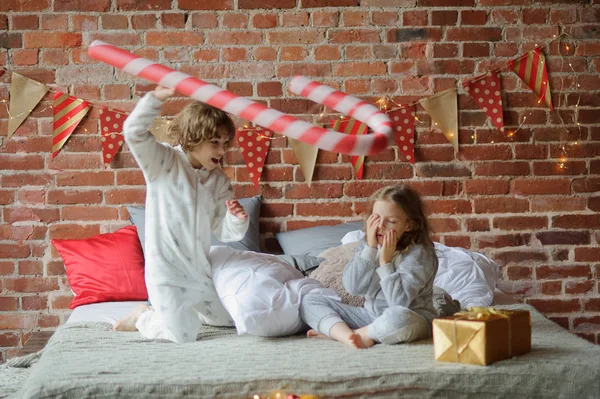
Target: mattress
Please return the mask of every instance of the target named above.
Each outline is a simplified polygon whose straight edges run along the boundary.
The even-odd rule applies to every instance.
[[[66,323],[99,322],[106,322],[112,325],[125,316],[134,309],[137,304],[148,303],[144,301],[123,301],[121,302],[106,302],[83,305],[79,306],[73,310]]]

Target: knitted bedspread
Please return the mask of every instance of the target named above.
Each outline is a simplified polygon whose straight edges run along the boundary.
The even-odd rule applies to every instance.
[[[356,350],[327,339],[308,339],[300,335],[283,338],[262,338],[251,336],[237,336],[233,329],[204,327],[195,343],[178,345],[169,342],[143,339],[139,333],[114,332],[108,323],[65,324],[56,331],[39,357],[31,366],[31,373],[17,397],[26,398],[102,398],[117,397],[140,398],[251,398],[255,393],[263,397],[277,392],[318,395],[322,398],[469,397],[502,398],[536,397],[537,398],[600,398],[600,348],[568,332],[545,318],[533,308],[525,305],[498,306],[498,308],[530,310],[532,317],[532,351],[525,355],[483,366],[435,362],[432,340],[394,346],[378,345],[367,350]]]

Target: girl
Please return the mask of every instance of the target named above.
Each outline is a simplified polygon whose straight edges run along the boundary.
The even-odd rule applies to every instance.
[[[152,307],[140,305],[115,325],[114,329],[122,331],[139,331],[145,338],[163,338],[179,343],[195,341],[201,324],[233,326],[233,322],[218,297],[212,281],[212,271],[208,258],[212,231],[219,240],[226,242],[242,240],[250,223],[243,208],[233,197],[231,182],[218,165],[235,133],[234,123],[225,112],[200,102],[192,102],[181,111],[169,126],[169,135],[181,145],[177,147],[159,143],[149,131],[153,119],[159,116],[163,102],[174,94],[174,90],[160,86],[141,99],[123,125],[125,140],[142,171],[147,184],[145,246],[145,279]]]
[[[437,317],[432,298],[434,277],[437,271],[438,261],[430,235],[430,229],[424,213],[421,199],[415,191],[404,185],[384,187],[374,194],[366,227],[366,235],[358,246],[353,258],[345,268],[343,276],[344,288],[352,295],[361,295],[366,298],[363,308],[350,306],[333,299],[317,295],[306,295],[301,305],[301,317],[312,329],[307,332],[307,337],[326,336],[356,348],[368,348],[379,342],[390,344],[419,340],[430,336],[432,318]]]

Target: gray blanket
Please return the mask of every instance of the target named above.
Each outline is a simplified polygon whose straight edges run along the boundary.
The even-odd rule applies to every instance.
[[[322,398],[469,397],[502,398],[537,397],[578,399],[600,397],[600,347],[571,334],[545,318],[531,307],[516,305],[502,308],[531,310],[532,316],[532,351],[528,354],[496,363],[486,367],[434,361],[432,340],[426,340],[410,344],[391,346],[379,345],[367,350],[355,350],[330,340],[305,338],[301,335],[272,339],[235,335],[234,330],[207,327],[202,330],[198,342],[182,345],[144,339],[137,333],[114,332],[108,323],[67,324],[58,329],[31,370],[31,374],[19,394],[21,398],[107,398],[111,397],[150,398],[194,397],[199,398],[251,398],[255,393],[264,397],[275,392],[318,395]]]

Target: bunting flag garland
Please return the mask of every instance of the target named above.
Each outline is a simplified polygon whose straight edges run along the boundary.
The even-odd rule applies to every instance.
[[[249,172],[249,176],[252,180],[257,189],[263,170],[263,168],[270,145],[270,139],[272,136],[272,132],[268,130],[258,127],[252,128],[243,128],[239,129],[236,137]]]
[[[357,135],[362,135],[367,134],[368,130],[368,126],[367,125],[352,118],[346,118],[335,120],[330,122],[333,130],[344,133],[348,134]],[[362,179],[364,164],[365,156],[351,156],[350,158],[353,168],[358,179]]]
[[[103,152],[103,162],[106,169],[110,163],[111,163],[115,155],[124,143],[124,137],[122,133],[123,127],[123,123],[126,118],[121,112],[117,112],[104,106],[100,111],[100,122],[101,140]]]
[[[28,116],[49,90],[47,86],[36,81],[16,73],[12,73],[10,92],[10,99],[8,129],[8,133],[7,138],[10,138]]]
[[[415,135],[414,130],[416,109],[415,105],[410,105],[408,106],[404,106],[387,112],[388,116],[390,117],[395,134],[395,141],[399,149],[408,161],[414,164],[414,139]]]
[[[433,96],[421,100],[420,103],[431,117],[435,128],[439,128],[454,148],[455,151],[458,151],[458,128],[457,105],[457,89],[453,88],[439,93]]]
[[[301,169],[304,177],[309,187],[311,186],[311,184],[315,166],[319,148],[294,139],[288,136],[288,140],[297,159]]]
[[[77,98],[72,97],[67,94],[60,92],[54,93],[54,105],[53,109],[54,113],[53,136],[52,143],[52,158],[56,157],[58,153],[80,122],[92,106],[87,101]]]
[[[478,106],[489,116],[492,122],[500,131],[504,132],[503,113],[503,107],[501,95],[501,82],[497,71],[491,71],[484,77],[480,77],[467,81],[462,85],[465,89],[475,101]]]
[[[543,53],[541,53],[541,48],[537,47],[526,55],[514,60],[510,61],[509,66],[531,89],[539,97],[539,103],[544,102],[552,111],[553,109],[550,92],[550,86],[546,66],[545,57]]]

